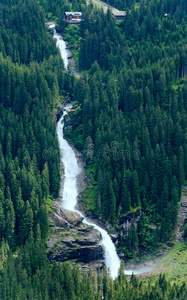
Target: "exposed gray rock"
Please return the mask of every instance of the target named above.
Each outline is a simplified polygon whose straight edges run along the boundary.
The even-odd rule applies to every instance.
[[[55,213],[54,212],[53,217],[54,225],[57,227],[63,227],[64,228],[68,226],[68,222],[63,218]]]
[[[60,245],[59,243],[58,247],[56,244],[56,252],[54,253],[51,251],[49,251],[48,256],[50,260],[54,260],[62,262],[68,260],[79,260],[79,261],[84,263],[88,263],[95,260],[102,260],[103,258],[103,250],[101,245],[96,245],[80,247],[76,248],[75,246],[71,248],[66,246],[65,244]]]
[[[176,240],[179,241],[183,241],[183,236],[185,223],[187,222],[187,194],[186,194],[182,197],[181,202],[181,203],[179,207],[178,216],[178,230],[176,236]]]
[[[110,234],[110,238],[111,237],[113,242],[115,243],[118,239],[118,234],[114,233],[116,234]]]
[[[139,222],[141,214],[141,211],[139,211],[135,214],[131,214],[125,217],[121,220],[120,229],[121,227],[121,236],[125,238],[126,237],[128,236],[129,230],[132,223],[135,222],[135,226],[137,226],[138,221]]]
[[[103,265],[103,260],[104,258],[103,253],[103,249],[100,242],[101,241],[101,237],[100,233],[91,226],[86,224],[82,223],[82,218],[79,214],[72,212],[66,210],[62,208],[56,203],[54,206],[54,211],[51,215],[52,220],[53,224],[53,228],[54,232],[48,242],[48,256],[50,260],[54,260],[62,262],[68,260],[77,260],[83,263],[90,263],[97,260],[99,264]]]
[[[79,240],[79,244],[82,245],[95,245],[100,243],[101,237],[100,233],[96,230],[92,228],[92,230],[90,227],[90,231],[88,234],[87,230],[80,236]]]
[[[71,227],[74,226],[72,227],[76,226],[82,222],[83,218],[78,213],[69,211],[65,209],[60,207],[58,203],[57,203],[55,204],[54,205],[54,210],[56,212],[52,215],[52,219],[53,219],[56,226],[63,227],[65,224],[65,226],[67,225]],[[58,225],[56,225],[55,221],[56,223],[57,221]],[[60,226],[60,222],[61,222],[61,226]]]
[[[76,226],[82,222],[83,218],[84,217],[81,217],[78,213],[69,211],[64,209],[62,210],[61,208],[61,214],[66,221],[71,225],[69,226]]]

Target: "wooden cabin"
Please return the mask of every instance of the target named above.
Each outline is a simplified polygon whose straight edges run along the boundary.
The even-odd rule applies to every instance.
[[[69,24],[79,24],[81,22],[82,14],[81,12],[67,12],[63,13],[65,14],[65,21]]]

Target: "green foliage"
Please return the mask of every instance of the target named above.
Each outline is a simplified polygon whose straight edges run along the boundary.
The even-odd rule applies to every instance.
[[[131,211],[141,209],[142,213],[137,230],[137,237],[132,227],[128,239],[123,239],[119,246],[124,248],[129,255],[137,250],[137,244],[139,249],[152,249],[157,247],[159,243],[167,241],[172,235],[177,223],[178,204],[181,194],[181,188],[187,176],[186,170],[186,107],[185,102],[187,82],[185,78],[186,70],[186,65],[183,59],[185,55],[185,47],[186,17],[184,13],[178,14],[176,2],[173,6],[171,15],[167,18],[163,17],[158,2],[144,0],[143,4],[128,12],[123,22],[118,25],[112,19],[110,12],[105,15],[100,11],[91,11],[89,7],[80,26],[80,30],[82,38],[79,56],[79,67],[89,72],[83,74],[75,84],[74,93],[74,99],[78,100],[81,108],[72,119],[74,124],[70,135],[75,133],[80,135],[74,135],[74,142],[81,140],[86,162],[90,164],[94,163],[96,185],[98,190],[97,200],[95,200],[96,194],[94,187],[88,191],[86,198],[87,208],[95,210],[93,203],[98,203],[102,214],[108,221],[114,225],[120,221],[122,216],[127,217]],[[182,0],[179,5],[184,5]]]
[[[167,279],[172,285],[177,283],[178,284],[182,285],[183,281],[186,281],[186,269],[187,263],[186,265],[187,257],[187,245],[184,241],[179,243],[175,243],[172,247],[172,248],[167,249],[169,250],[167,254],[162,258],[155,268],[155,274],[160,271],[160,272],[165,273],[165,275]],[[151,283],[155,283],[155,277],[154,277],[150,279]]]
[[[134,222],[130,225],[130,227],[129,232],[127,240],[127,244],[128,250],[134,254],[137,251],[138,247],[138,238],[135,225]]]
[[[122,263],[119,272],[118,277],[113,281],[105,269],[97,273],[90,271],[89,273],[81,272],[78,266],[73,267],[67,263],[49,265],[45,257],[45,248],[39,239],[34,243],[32,242],[25,245],[21,252],[19,251],[16,256],[10,255],[9,256],[0,275],[0,298],[7,300],[10,299],[36,299],[40,300],[53,299],[68,299],[72,300],[76,299],[87,300],[109,299],[114,300],[118,299],[122,300],[131,299],[166,299],[170,300],[175,299],[186,300],[187,292],[187,288],[185,282],[179,286],[175,285],[171,286],[164,275],[160,275],[153,285],[141,282],[133,274],[128,282],[124,274],[124,266]]]
[[[54,117],[54,108],[64,91],[65,84],[69,93],[69,80],[73,84],[70,74],[64,72],[63,63],[52,39],[48,35],[44,23],[44,13],[35,1],[27,1],[27,6],[23,0],[8,6],[8,1],[1,6],[0,61],[0,124],[1,128],[0,141],[0,187],[0,242],[4,239],[12,250],[36,236],[36,228],[40,224],[41,237],[44,241],[48,234],[48,211],[46,207],[46,202],[50,195],[57,197],[60,186],[60,156],[56,134],[56,123]],[[15,51],[10,51],[13,47]]]
[[[101,11],[91,11],[89,7],[80,26],[81,38],[82,36],[79,58],[80,68],[89,70],[76,82],[74,90],[74,99],[79,100],[81,109],[72,121],[80,120],[71,129],[78,134],[81,123],[81,134],[77,137],[77,141],[81,137],[84,145],[83,149],[86,154],[86,160],[95,162],[97,167],[96,174],[99,194],[98,198],[100,202],[102,214],[110,222],[116,218],[117,222],[132,209],[136,209],[139,205],[146,217],[139,230],[140,247],[152,247],[154,241],[166,241],[171,235],[177,223],[178,202],[180,198],[182,185],[186,177],[185,171],[186,161],[186,139],[184,138],[186,129],[186,108],[184,99],[186,94],[186,64],[182,61],[185,54],[185,41],[184,36],[186,31],[185,14],[178,14],[176,3],[172,6],[172,12],[168,19],[161,16],[159,2],[145,1],[145,3],[128,12],[123,22],[118,26],[113,19],[109,11],[105,14]],[[148,224],[153,222],[153,228]],[[146,232],[144,238],[142,232]]]
[[[78,63],[79,50],[80,46],[80,30],[79,26],[75,25],[68,25],[65,29],[65,33],[64,40],[68,42],[68,46],[73,54],[73,59]]]
[[[106,3],[111,5],[111,6],[116,8],[122,10],[130,9],[132,6],[136,8],[135,9],[139,8],[139,3],[136,3],[140,1],[139,0],[135,1],[137,0],[111,0],[108,1],[104,0],[105,3],[106,1]]]
[[[58,196],[60,184],[60,156],[56,132],[56,123],[54,117],[54,108],[64,94],[73,95],[74,100],[78,101],[80,107],[74,114],[72,130],[69,134],[85,152],[85,159],[88,165],[92,166],[89,171],[93,187],[89,196],[91,207],[100,211],[107,220],[115,226],[123,215],[128,215],[129,211],[143,210],[137,229],[134,222],[130,227],[125,247],[135,255],[139,247],[149,247],[155,240],[159,243],[169,238],[176,224],[178,203],[181,193],[181,187],[187,177],[186,166],[186,98],[187,94],[185,53],[186,11],[185,1],[144,1],[133,10],[134,1],[126,1],[126,7],[132,8],[118,27],[108,10],[106,15],[101,11],[92,11],[92,5],[85,11],[84,20],[80,26],[81,43],[79,55],[79,62],[81,70],[88,70],[75,82],[69,71],[64,73],[63,63],[53,41],[46,31],[44,21],[44,7],[47,18],[56,17],[62,18],[64,10],[70,10],[71,5],[63,0],[53,1],[49,0],[31,1],[2,0],[0,15],[0,181],[0,299],[72,299],[112,299],[187,299],[187,290],[185,284],[171,286],[164,276],[160,276],[153,286],[141,283],[134,276],[127,282],[121,265],[118,278],[113,281],[105,269],[98,273],[81,273],[78,267],[72,268],[68,264],[50,265],[47,259],[45,242],[48,235],[48,213],[52,205],[50,198]],[[75,45],[79,39],[79,28],[66,29],[70,43]],[[72,8],[77,11],[85,8],[85,1],[72,1]],[[158,225],[154,233],[149,225],[150,219]],[[175,255],[185,258],[186,248]],[[163,18],[166,8],[171,16]]]
[[[76,45],[75,45],[78,41],[80,37],[80,29],[78,25],[70,25],[65,28],[65,40],[69,43],[67,44],[71,47],[76,47]]]
[[[95,180],[96,173],[95,175],[96,169],[93,164],[86,166],[86,170],[87,182],[88,184],[86,188],[82,193],[83,201],[83,207],[85,211],[93,210],[96,215],[99,215],[99,211],[98,194],[98,188],[97,183]]]

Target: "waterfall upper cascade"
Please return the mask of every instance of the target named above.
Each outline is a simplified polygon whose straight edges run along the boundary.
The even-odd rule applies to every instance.
[[[63,60],[65,68],[67,69],[68,63],[68,53],[66,48],[66,44],[64,40],[63,40],[61,35],[60,34],[56,32],[55,25],[56,24],[54,24],[50,26],[50,28],[54,28],[54,33],[53,37],[56,41],[56,45],[59,49],[61,54],[61,56]]]

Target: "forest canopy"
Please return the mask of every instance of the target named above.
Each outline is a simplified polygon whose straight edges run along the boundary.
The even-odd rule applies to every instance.
[[[134,275],[128,281],[124,274],[124,266],[122,262],[117,279],[113,280],[105,268],[97,273],[90,271],[88,274],[80,271],[78,266],[73,267],[67,263],[59,264],[47,261],[46,244],[49,234],[49,208],[59,193],[60,185],[60,154],[56,131],[55,108],[66,98],[71,97],[79,103],[80,109],[76,111],[72,129],[76,134],[76,140],[71,131],[69,135],[83,152],[87,163],[93,170],[97,195],[94,209],[96,213],[101,212],[104,218],[117,228],[124,217],[133,211],[142,211],[138,225],[132,224],[127,238],[122,238],[119,243],[127,256],[143,248],[152,247],[168,239],[172,234],[177,222],[178,203],[181,195],[181,188],[187,176],[186,113],[187,104],[186,59],[186,0],[140,1],[138,6],[132,1],[126,1],[122,9],[128,9],[124,21],[119,23],[113,19],[110,10],[105,15],[102,10],[93,9],[92,5],[87,8],[84,1],[72,1],[71,4],[61,0],[56,1],[46,0],[2,0],[0,6],[0,250],[0,299],[44,299],[86,300],[97,299],[187,299],[186,284],[171,286],[164,275],[160,275],[153,285],[139,281]],[[69,71],[65,71],[63,62],[52,38],[47,32],[44,22],[51,17],[61,18],[65,9],[83,10],[84,19],[80,26],[81,45],[79,51],[79,67],[82,72],[80,79],[75,79]],[[156,231],[151,227],[151,223],[156,226]],[[120,4],[115,1],[115,5],[120,8]]]
[[[77,144],[84,151],[87,163],[93,165],[94,179],[97,183],[97,196],[93,205],[96,214],[102,213],[105,219],[115,226],[119,226],[130,212],[141,210],[140,224],[136,227],[133,239],[137,239],[140,248],[147,248],[169,239],[177,225],[178,204],[181,196],[181,189],[187,177],[186,113],[187,89],[187,82],[186,77],[187,71],[186,24],[186,7],[184,1],[173,2],[173,6],[168,4],[168,16],[164,17],[165,7],[160,1],[141,1],[139,8],[135,7],[128,11],[123,21],[118,22],[113,19],[110,10],[105,14],[101,11],[91,11],[89,7],[80,26],[82,40],[79,55],[79,66],[81,70],[87,70],[75,84],[74,93],[74,99],[79,101],[81,108],[75,115],[73,131],[80,133]],[[121,240],[121,245],[134,251],[130,245],[128,239]]]

